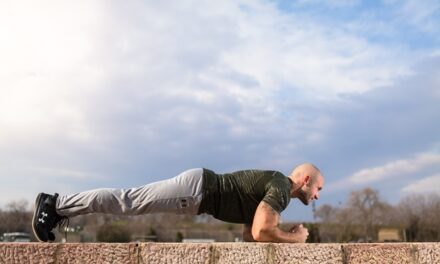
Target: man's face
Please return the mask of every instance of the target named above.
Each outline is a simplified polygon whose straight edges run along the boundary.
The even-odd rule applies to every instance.
[[[309,180],[303,185],[299,192],[299,194],[298,199],[305,205],[311,204],[310,203],[310,201],[319,199],[319,192],[321,191],[324,184],[324,180],[322,176],[318,176],[318,178],[313,182]]]

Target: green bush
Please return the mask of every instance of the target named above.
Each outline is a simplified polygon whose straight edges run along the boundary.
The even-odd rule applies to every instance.
[[[130,242],[131,240],[131,233],[126,224],[127,223],[121,222],[115,222],[111,223],[107,223],[100,227],[97,232],[97,240],[100,242]]]

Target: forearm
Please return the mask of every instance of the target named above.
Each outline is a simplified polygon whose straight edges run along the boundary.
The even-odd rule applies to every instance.
[[[261,242],[267,242],[290,243],[298,243],[305,242],[308,234],[306,229],[305,229],[300,225],[298,229],[294,231],[290,232],[286,232],[278,227],[280,217],[279,212],[275,211],[270,205],[262,201],[257,208],[254,218],[252,226],[252,236],[256,241]]]
[[[299,243],[303,242],[298,234],[290,232],[283,231],[283,230],[277,227],[274,227],[274,228],[266,230],[261,230],[258,234],[255,239],[259,242],[267,242],[286,243]]]

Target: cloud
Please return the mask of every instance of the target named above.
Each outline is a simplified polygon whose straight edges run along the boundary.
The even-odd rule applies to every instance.
[[[37,190],[70,192],[99,187],[130,187],[173,176],[186,168],[203,166],[222,171],[250,168],[274,168],[289,172],[296,163],[307,161],[315,162],[332,181],[370,164],[381,164],[396,157],[408,157],[430,148],[438,141],[439,127],[435,121],[438,116],[438,56],[426,61],[423,54],[406,46],[377,41],[357,24],[349,30],[334,12],[325,20],[315,13],[280,10],[273,1],[188,1],[169,4],[162,2],[66,2],[42,1],[23,4],[16,1],[1,1],[0,9],[0,58],[0,181],[1,199],[11,199],[20,195],[31,199]],[[359,1],[330,1],[328,5],[352,7],[363,9]],[[355,12],[343,20],[355,20],[359,13]],[[382,32],[402,32],[393,26]],[[366,23],[373,20],[388,21],[366,16]]]
[[[350,7],[358,5],[361,2],[358,0],[320,0],[316,1],[310,0],[301,0],[296,4],[305,5],[323,5],[331,7]]]
[[[403,1],[402,5],[399,10],[402,16],[402,20],[409,21],[410,24],[425,32],[435,33],[439,31],[438,26],[439,21],[438,15],[440,12],[440,3],[434,0],[422,1],[411,0]]]
[[[306,107],[304,111],[308,112],[310,117],[316,115],[326,121],[327,126],[313,128],[322,132],[320,141],[316,144],[308,144],[301,146],[302,155],[307,157],[319,166],[326,177],[325,191],[322,197],[323,201],[337,204],[345,200],[348,193],[356,188],[369,187],[379,191],[383,199],[394,204],[401,195],[400,190],[414,181],[415,176],[436,174],[439,170],[440,165],[438,161],[440,138],[440,123],[433,121],[438,119],[440,96],[438,72],[440,68],[439,56],[431,55],[423,58],[413,67],[414,75],[399,80],[388,86],[372,90],[360,95],[348,94],[336,103],[325,103]]]
[[[46,175],[55,175],[59,178],[62,178],[78,180],[95,180],[93,179],[105,180],[105,177],[102,175],[98,175],[95,173],[88,172],[86,171],[72,170],[68,170],[61,168],[62,169],[56,168],[31,168],[31,172],[34,176],[35,174]]]
[[[402,188],[402,192],[409,193],[424,193],[435,192],[440,193],[440,174],[436,174],[422,179],[412,183]]]
[[[0,127],[4,136],[0,140],[0,144],[4,147],[26,141],[29,133],[40,142],[56,138],[74,144],[85,144],[98,147],[111,144],[136,131],[149,142],[161,136],[154,132],[171,130],[174,124],[191,125],[194,131],[210,129],[210,125],[224,128],[233,139],[250,131],[259,131],[259,125],[267,124],[273,128],[266,132],[283,130],[276,121],[285,111],[279,108],[278,94],[301,99],[306,103],[335,98],[341,93],[364,92],[388,84],[408,71],[399,54],[368,42],[356,35],[343,33],[310,20],[303,20],[295,14],[284,14],[268,1],[237,4],[233,1],[206,5],[187,1],[168,7],[160,3],[121,5],[117,3],[102,6],[98,3],[56,3],[47,1],[37,4],[21,5],[10,1],[2,9],[5,13],[3,25],[13,25],[14,30],[2,43],[1,53],[3,60],[0,107]],[[300,124],[296,117],[290,121]],[[233,118],[231,113],[239,114]]]
[[[412,159],[405,159],[393,161],[385,164],[381,166],[371,168],[363,169],[355,173],[350,177],[349,176],[349,181],[355,184],[361,184],[369,183],[377,181],[384,181],[394,177],[411,174],[419,171],[429,166],[434,165],[440,165],[440,155],[438,154],[426,153],[418,155]]]

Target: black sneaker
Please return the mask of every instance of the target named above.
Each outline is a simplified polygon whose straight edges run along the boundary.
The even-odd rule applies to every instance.
[[[58,194],[51,195],[43,193],[39,193],[36,199],[34,212],[32,222],[32,226],[34,234],[38,240],[42,242],[53,241],[55,240],[55,236],[52,231],[62,220],[67,218],[57,214],[56,209],[56,202]]]

